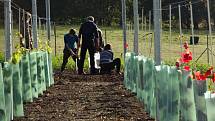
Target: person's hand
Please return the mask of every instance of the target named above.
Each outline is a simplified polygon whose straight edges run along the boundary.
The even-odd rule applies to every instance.
[[[70,52],[72,56],[76,55],[71,49]]]

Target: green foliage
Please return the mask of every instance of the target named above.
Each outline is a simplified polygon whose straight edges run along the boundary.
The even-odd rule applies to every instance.
[[[0,52],[0,63],[3,63],[4,61],[4,53]]]
[[[208,64],[197,63],[195,62],[191,62],[189,65],[191,69],[196,70],[194,71],[199,71],[203,73],[205,73],[211,66]]]
[[[190,66],[191,69],[195,71],[199,71],[203,73],[204,73],[212,66],[208,64],[198,63],[194,62],[196,61],[192,61],[187,65]],[[175,63],[177,62],[171,61],[165,61],[164,64],[171,66],[175,66]]]

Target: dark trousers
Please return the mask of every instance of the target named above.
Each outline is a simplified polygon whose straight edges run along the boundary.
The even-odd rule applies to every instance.
[[[72,57],[73,61],[74,59],[75,65],[77,60],[78,62],[78,58],[76,56],[72,56],[70,51],[64,51],[63,60],[63,62],[61,68],[61,72],[63,72],[66,66],[66,65],[68,62],[69,57]],[[72,50],[76,53],[78,51],[76,50]]]
[[[83,73],[83,70],[85,58],[87,50],[88,50],[90,57],[90,68],[91,66],[90,71],[91,73],[95,73],[95,69],[96,71],[95,66],[94,56],[95,50],[96,50],[94,45],[92,44],[82,44],[80,56],[79,67],[78,71],[79,73]]]
[[[101,64],[100,63],[101,69],[100,73],[103,74],[107,74],[111,73],[112,70],[116,69],[117,72],[120,72],[121,64],[121,60],[118,58],[117,58],[113,60],[113,62]]]

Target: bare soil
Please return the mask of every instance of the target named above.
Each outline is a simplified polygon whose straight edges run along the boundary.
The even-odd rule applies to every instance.
[[[144,110],[142,103],[138,101],[134,94],[124,88],[123,83],[123,75],[86,75],[80,76],[66,70],[60,79],[58,74],[55,74],[55,85],[51,87],[41,96],[32,103],[25,104],[25,117],[17,118],[16,117],[15,121],[148,121],[152,120],[148,116]]]

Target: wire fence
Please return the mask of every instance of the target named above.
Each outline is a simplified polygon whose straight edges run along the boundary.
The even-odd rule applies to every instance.
[[[12,49],[13,53],[16,49],[15,49],[18,45],[21,46],[27,46],[27,42],[29,42],[29,45],[33,47],[32,28],[32,14],[29,12],[23,9],[18,5],[13,2],[11,2],[12,16],[12,34],[11,32],[12,38]],[[38,25],[37,26],[37,31],[39,43],[40,45],[45,46],[48,40],[47,27],[47,20],[46,18],[37,16]],[[5,53],[6,48],[5,41],[5,32],[6,34],[5,27],[5,16],[4,11],[5,13],[4,6],[4,1],[0,1],[0,43],[1,41],[0,47],[0,51],[1,53]],[[52,25],[51,33],[52,31],[51,41],[54,40],[53,24]],[[55,22],[51,22],[53,23]]]
[[[202,1],[197,1],[192,3],[188,2],[184,2],[179,6],[178,3],[171,7],[165,7],[162,9],[162,15],[163,21],[162,19],[161,40],[161,60],[167,63],[174,64],[177,59],[181,57],[181,49],[183,52],[183,43],[187,41],[190,45],[190,49],[193,54],[193,60],[200,63],[214,65],[213,59],[215,54],[214,49],[214,29],[212,29],[212,36],[211,36],[208,28],[208,24],[207,20],[202,20],[199,25],[199,29],[194,29],[194,26],[192,18],[196,18],[196,14],[197,15],[202,18],[210,14],[207,10],[202,14],[194,13],[197,12],[193,10],[192,5],[197,5],[202,4]],[[148,57],[154,58],[154,35],[153,24],[152,26],[153,20],[151,15],[149,12],[148,16],[141,16],[139,22],[140,23],[139,30],[139,53]],[[134,48],[134,30],[133,32],[134,27],[132,22],[127,22],[127,35],[128,51],[133,52]],[[179,14],[181,14],[181,18],[189,17],[186,19],[189,20],[189,27],[187,28],[184,24],[180,23],[181,21],[173,16],[171,12],[172,9],[177,9]],[[189,8],[186,14],[184,12],[179,12],[179,7],[182,9],[185,7]],[[164,18],[168,15],[169,15],[169,18]],[[191,44],[194,42],[196,44]]]

